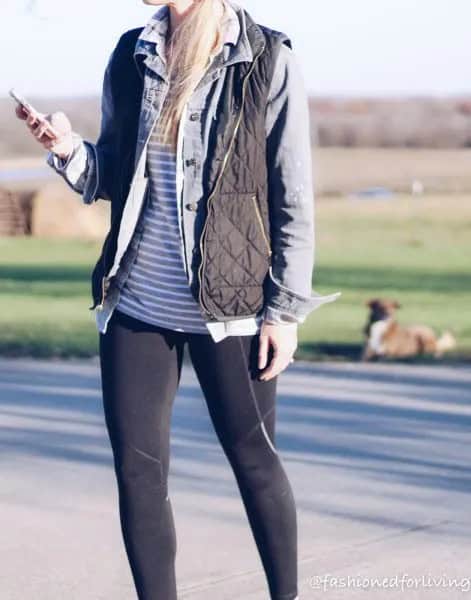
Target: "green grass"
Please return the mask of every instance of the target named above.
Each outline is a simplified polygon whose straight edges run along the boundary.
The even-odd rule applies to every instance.
[[[91,303],[90,280],[91,270],[99,254],[101,243],[75,240],[39,239],[24,237],[7,238],[3,237],[0,242],[0,353],[9,355],[60,356],[88,356],[98,353],[98,343],[93,311],[87,310]]]
[[[300,355],[308,358],[325,356],[358,358],[363,341],[362,330],[367,317],[365,302],[372,297],[386,297],[398,300],[402,305],[396,316],[401,323],[423,323],[433,327],[438,332],[449,328],[457,338],[458,348],[448,357],[469,359],[471,355],[471,279],[469,261],[471,254],[471,204],[469,199],[462,197],[444,197],[414,198],[405,197],[392,200],[337,200],[318,202],[316,213],[317,255],[313,283],[314,288],[323,293],[340,290],[343,295],[334,303],[325,305],[312,313],[300,330]]]
[[[402,323],[421,322],[438,330],[450,329],[458,339],[458,349],[446,359],[471,359],[471,278],[469,264],[471,253],[471,200],[463,197],[432,197],[427,198],[397,198],[393,200],[318,200],[316,213],[317,251],[313,285],[321,294],[339,290],[343,293],[338,300],[314,310],[300,329],[299,358],[357,358],[362,344],[362,328],[366,319],[365,301],[372,297],[389,297],[399,300],[403,306],[397,313]],[[0,353],[11,355],[60,356],[89,356],[98,353],[98,340],[93,311],[87,309],[91,305],[90,276],[102,243],[76,240],[24,238],[0,238]]]

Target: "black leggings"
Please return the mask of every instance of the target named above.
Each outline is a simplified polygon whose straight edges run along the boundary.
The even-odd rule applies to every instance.
[[[294,600],[297,596],[297,528],[295,503],[291,487],[275,445],[275,412],[276,378],[264,382],[256,379],[258,335],[230,336],[215,344],[209,334],[195,334],[178,332],[145,323],[115,309],[105,334],[99,333],[101,374],[105,420],[112,448],[119,495],[119,506],[122,534],[139,600],[175,600],[177,596],[175,568],[176,538],[171,502],[168,496],[168,481],[171,413],[180,378],[184,342],[188,343],[189,354],[201,386],[218,439],[233,470],[263,566],[272,600]]]

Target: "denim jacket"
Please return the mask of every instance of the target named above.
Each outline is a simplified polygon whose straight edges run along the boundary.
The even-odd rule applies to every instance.
[[[333,302],[340,294],[321,295],[311,289],[311,280],[314,263],[314,207],[311,146],[308,101],[302,74],[294,52],[283,43],[276,65],[266,108],[266,143],[275,149],[273,168],[280,184],[268,199],[271,219],[272,263],[269,273],[270,293],[265,302],[262,318],[274,322],[290,324],[302,323],[310,312],[327,302]],[[237,61],[252,61],[253,53],[247,36],[244,10],[234,0],[224,0],[228,10],[222,51],[213,58],[187,103],[180,122],[177,144],[177,197],[180,203],[179,222],[183,255],[188,266],[195,246],[194,231],[195,207],[202,199],[202,162],[206,154],[211,120],[217,118],[218,99],[224,84],[224,69]],[[134,54],[144,54],[144,87],[139,124],[133,180],[121,221],[115,260],[108,274],[108,279],[115,275],[116,285],[109,290],[106,303],[96,315],[98,327],[103,332],[119,297],[119,290],[129,273],[139,242],[139,215],[148,187],[145,166],[148,139],[168,88],[164,49],[169,7],[165,4],[153,16],[140,34]],[[84,200],[88,205],[101,198],[109,200],[99,189],[99,164],[104,158],[100,151],[99,143],[93,144],[74,132],[74,151],[66,162],[50,152],[46,160]],[[258,329],[261,319],[248,319],[206,324],[214,339],[218,340],[234,332],[238,334],[250,333]],[[105,137],[113,122],[113,103],[110,89],[108,64],[104,77],[102,98],[101,138]],[[187,276],[191,278],[191,269],[187,269]]]

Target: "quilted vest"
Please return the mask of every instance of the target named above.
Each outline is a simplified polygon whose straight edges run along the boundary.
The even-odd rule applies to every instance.
[[[268,201],[270,184],[267,169],[270,159],[266,143],[265,121],[266,103],[278,53],[282,43],[292,44],[285,34],[255,23],[245,10],[247,35],[254,51],[254,60],[235,63],[226,67],[225,80],[218,106],[218,117],[211,132],[207,156],[203,164],[203,199],[205,210],[204,224],[195,241],[191,268],[193,273],[191,290],[205,319],[220,321],[254,316],[262,309],[264,302],[264,288],[271,260],[270,225]],[[130,31],[122,37],[117,47],[111,69],[111,82],[117,115],[125,125],[117,150],[120,164],[116,169],[115,198],[112,199],[111,227],[104,245],[109,245],[106,253],[102,252],[92,275],[92,288],[95,306],[100,300],[100,278],[111,266],[125,200],[131,184],[143,81],[136,69],[133,57],[134,46],[141,29]],[[120,83],[125,73],[126,85]]]

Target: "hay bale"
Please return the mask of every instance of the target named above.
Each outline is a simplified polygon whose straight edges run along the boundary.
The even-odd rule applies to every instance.
[[[0,236],[29,235],[31,226],[32,193],[24,191],[14,191],[3,188],[0,188]]]
[[[39,237],[47,237],[103,239],[109,229],[110,217],[110,203],[101,199],[89,205],[83,203],[82,197],[69,188],[65,183],[59,181],[44,185],[34,196],[32,206],[31,229],[32,235]]]

